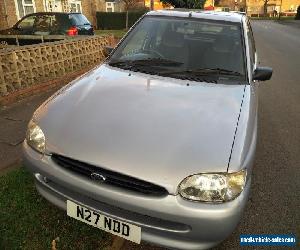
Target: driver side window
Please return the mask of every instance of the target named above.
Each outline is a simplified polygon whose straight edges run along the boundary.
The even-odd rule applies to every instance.
[[[32,29],[36,18],[36,16],[31,16],[27,17],[22,20],[21,21],[18,25],[18,28],[23,29]]]
[[[123,51],[123,55],[130,54],[132,54],[143,49],[145,43],[147,39],[147,31],[143,30],[144,29],[139,29],[134,35],[132,38],[132,39],[131,43],[127,44]]]

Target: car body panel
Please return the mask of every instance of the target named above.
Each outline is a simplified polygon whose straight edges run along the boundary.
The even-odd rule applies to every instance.
[[[237,128],[236,133],[229,164],[228,169],[229,172],[234,172],[238,171],[242,168],[247,168],[250,174],[252,168],[256,146],[257,134],[257,84],[250,84],[252,85],[247,85],[243,102],[241,106],[241,110]]]
[[[250,51],[246,29],[247,18],[242,14],[195,11],[158,11],[145,14],[147,15],[186,17],[241,23],[247,68],[247,81],[240,84],[232,84],[196,82],[140,73],[109,66],[105,63],[99,66],[67,85],[46,101],[35,113],[33,119],[42,129],[46,137],[46,154],[42,155],[33,150],[25,141],[23,145],[24,164],[34,175],[37,188],[41,195],[62,209],[66,209],[66,200],[71,200],[107,215],[142,227],[142,239],[166,247],[182,249],[205,249],[213,247],[229,236],[240,220],[250,192],[251,174],[255,153],[257,134],[257,82],[252,81],[253,66],[249,60]],[[218,203],[195,202],[183,199],[178,193],[178,184],[187,176],[203,172],[235,172],[245,168],[248,172],[245,188],[238,197],[230,202]],[[95,181],[60,166],[50,157],[53,152],[74,159],[150,182],[166,188],[169,193],[159,197],[131,191],[115,186]],[[256,52],[254,66],[256,66],[257,58]]]
[[[76,26],[78,30],[78,35],[94,35],[94,31],[92,25],[88,24],[84,25],[80,25]]]
[[[236,22],[241,23],[243,16],[241,13],[225,12],[196,10],[195,11],[191,10],[181,10],[175,9],[173,10],[166,10],[152,11],[147,13],[146,15],[159,16],[181,17],[189,17],[201,19],[206,19],[210,20],[223,21]]]
[[[226,172],[231,147],[244,91],[244,85],[219,85],[203,83],[187,86],[180,80],[173,80],[160,77],[150,77],[145,74],[133,73],[104,65],[99,68],[70,87],[44,106],[35,117],[44,132],[47,139],[47,150],[51,153],[55,153],[63,155],[104,168],[119,172],[161,185],[171,193],[175,194],[178,184],[187,176],[203,172]]]
[[[142,240],[150,242],[166,247],[170,247],[173,249],[192,249],[196,250],[210,248],[221,242],[225,238],[233,231],[239,221],[245,206],[250,190],[251,180],[249,177],[243,193],[236,199],[230,202],[216,204],[192,202],[185,200],[178,195],[168,195],[164,197],[151,197],[128,192],[112,186],[107,187],[105,184],[100,184],[81,177],[58,166],[51,159],[51,157],[46,155],[42,156],[31,148],[24,141],[23,148],[24,148],[23,155],[24,163],[27,167],[34,175],[37,189],[41,195],[57,206],[65,210],[66,208],[66,200],[71,200],[111,217],[142,227]]]
[[[230,157],[230,161],[228,165],[228,171],[233,172],[237,171],[242,168],[247,168],[249,176],[251,175],[255,152],[256,147],[257,135],[257,125],[258,113],[257,115],[258,107],[258,88],[259,84],[258,81],[253,81],[252,78],[253,72],[257,65],[257,60],[258,56],[256,50],[254,52],[255,56],[253,62],[251,62],[250,57],[250,47],[248,42],[247,42],[249,38],[247,30],[248,30],[247,24],[248,20],[245,16],[242,19],[243,32],[245,43],[245,54],[247,66],[249,84],[247,85],[245,93],[243,102],[241,105],[241,109],[240,116],[238,120],[237,129],[235,135],[235,139],[233,143],[232,152]]]

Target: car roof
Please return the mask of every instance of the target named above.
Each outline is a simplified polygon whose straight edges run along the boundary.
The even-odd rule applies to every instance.
[[[79,12],[34,12],[36,13],[32,13],[28,15],[63,15],[78,14],[83,14]]]
[[[234,22],[241,23],[243,18],[245,14],[241,12],[230,12],[214,11],[198,10],[178,9],[171,9],[169,10],[163,10],[151,11],[146,14],[146,15],[151,16],[160,16],[181,17],[191,17],[196,18],[213,20],[224,21]]]

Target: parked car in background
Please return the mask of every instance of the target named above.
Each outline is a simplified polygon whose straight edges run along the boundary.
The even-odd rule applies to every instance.
[[[257,81],[269,80],[273,69],[258,66],[254,39],[247,15],[227,12],[185,11],[150,11],[138,21],[113,51],[104,63],[62,89],[45,102],[34,114],[29,124],[26,139],[23,144],[24,164],[33,173],[38,191],[52,203],[66,210],[67,215],[88,224],[137,243],[148,241],[165,247],[181,249],[205,249],[215,246],[230,235],[240,220],[249,196],[252,170],[255,153],[257,133]]]
[[[0,31],[0,35],[34,35],[38,36],[59,35],[73,36],[82,35],[94,35],[94,31],[93,27],[86,17],[81,13],[73,13],[51,12],[40,12],[27,15],[20,20],[11,28]],[[20,45],[36,43],[41,41],[40,37],[35,40],[31,39],[26,41],[26,38],[20,38]],[[11,44],[15,44],[15,39],[0,38],[0,40],[4,40]]]

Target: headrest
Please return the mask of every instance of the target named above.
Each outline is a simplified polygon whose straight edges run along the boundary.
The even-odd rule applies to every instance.
[[[162,38],[162,44],[165,46],[178,48],[182,48],[184,45],[184,34],[177,32],[173,31],[169,28],[164,34]]]
[[[215,41],[213,45],[213,49],[215,52],[224,53],[232,52],[233,48],[238,45],[236,41],[232,37],[224,35],[222,36],[218,37]]]

